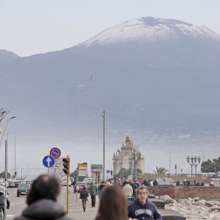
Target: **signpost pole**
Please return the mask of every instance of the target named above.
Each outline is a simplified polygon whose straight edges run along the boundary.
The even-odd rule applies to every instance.
[[[7,195],[8,179],[8,134],[7,137],[5,141],[5,193],[4,191],[6,197]],[[7,211],[5,208],[4,219],[5,220],[7,215]],[[6,204],[7,200],[3,201],[5,202],[5,206],[6,208]]]
[[[69,167],[67,175],[66,173],[67,177],[66,180],[67,178],[66,191],[66,211],[68,215],[69,212],[69,200],[70,196],[69,193],[70,195],[69,187],[70,173],[70,157],[69,156],[65,157],[69,160]]]
[[[51,156],[48,155],[44,157],[42,162],[43,162],[44,167],[48,168],[47,169],[48,174],[49,176],[49,168],[54,166],[55,161],[54,160]]]
[[[67,193],[66,200],[66,205],[67,215],[69,212],[69,173],[67,176],[67,184],[66,188],[67,192],[65,193]]]

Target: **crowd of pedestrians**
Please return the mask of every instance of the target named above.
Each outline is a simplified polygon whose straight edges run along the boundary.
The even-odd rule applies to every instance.
[[[191,181],[185,179],[181,182],[182,181],[177,181],[176,184],[176,186],[205,186],[205,183],[203,182],[195,181],[197,180]]]
[[[66,213],[64,209],[57,201],[57,199],[59,195],[61,190],[59,182],[55,177],[46,175],[42,175],[37,178],[37,179],[33,181],[32,185],[26,200],[27,208],[24,209],[21,215],[21,216],[16,217],[15,220],[70,220],[66,215]]]
[[[140,220],[161,220],[162,218],[155,205],[148,200],[149,192],[146,186],[139,186],[138,184],[130,182],[124,182],[123,184],[115,183],[111,181],[102,182],[98,187],[93,183],[87,187],[83,187],[80,191],[80,198],[82,202],[83,211],[86,212],[86,205],[89,195],[91,198],[91,206],[95,208],[96,202],[96,196],[99,195],[99,206],[95,220],[127,220],[130,218]],[[26,200],[27,206],[20,216],[16,217],[15,220],[69,220],[64,209],[57,201],[59,195],[61,190],[59,182],[55,177],[47,175],[41,175],[35,180],[34,180]],[[133,201],[129,200],[133,197]]]

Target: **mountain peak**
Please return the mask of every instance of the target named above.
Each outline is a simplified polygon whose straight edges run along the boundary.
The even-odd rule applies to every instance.
[[[0,49],[0,64],[7,63],[11,61],[13,61],[19,58],[20,57],[16,54],[12,52],[6,50]]]
[[[157,41],[175,39],[183,38],[198,39],[205,39],[220,40],[220,35],[219,35],[206,27],[202,26],[197,26],[192,24],[177,20],[173,19],[166,19],[150,17],[143,17],[129,20],[121,24],[117,25],[105,30],[99,34],[85,42],[81,45],[88,47],[98,45],[105,45],[117,43],[143,41],[153,41],[151,42]]]
[[[10,51],[4,50],[5,49],[0,49],[0,56],[9,57],[13,58],[17,58],[20,57],[16,54]]]

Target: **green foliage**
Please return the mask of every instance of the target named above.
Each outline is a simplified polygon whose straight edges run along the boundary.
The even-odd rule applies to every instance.
[[[202,162],[201,167],[201,171],[205,173],[214,172],[220,172],[220,157],[219,157],[216,159],[211,160],[209,159],[207,160]]]
[[[142,171],[139,169],[137,169],[137,177],[142,177],[143,175]]]
[[[115,177],[118,177],[127,179],[130,174],[131,176],[131,169],[128,169],[122,168],[119,172]]]
[[[4,171],[0,173],[0,178],[5,178],[5,171]],[[11,174],[9,172],[7,175],[7,178],[11,178]]]
[[[129,176],[133,175],[132,169],[128,169],[122,168],[119,172],[119,173],[115,175],[115,178],[123,178],[127,179]],[[141,170],[139,169],[137,169],[136,172],[137,178],[142,177],[142,175],[143,175]]]
[[[162,177],[166,176],[167,172],[167,169],[166,169],[162,167],[156,167],[156,169],[155,173],[158,177]]]

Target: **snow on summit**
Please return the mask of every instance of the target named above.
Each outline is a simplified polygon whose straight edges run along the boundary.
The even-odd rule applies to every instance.
[[[220,40],[220,36],[216,33],[204,26],[198,26],[188,23],[172,19],[165,19],[149,17],[143,17],[136,19],[130,20],[118,25],[112,27],[104,31],[92,38],[83,43],[82,45],[88,47],[98,45],[104,45],[108,44],[125,42],[144,41],[152,41],[165,40],[176,39],[186,37],[198,39],[209,39]]]

